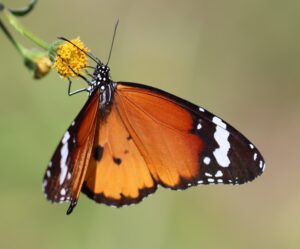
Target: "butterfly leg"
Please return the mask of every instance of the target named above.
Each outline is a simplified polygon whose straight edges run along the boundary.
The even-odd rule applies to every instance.
[[[77,204],[77,200],[73,200],[70,204],[66,214],[68,215],[72,213],[73,210]]]
[[[85,73],[93,79],[95,80],[94,76],[87,71],[89,70],[85,70]]]
[[[97,67],[87,65],[86,67],[89,68],[93,69],[94,71],[96,68]]]
[[[85,91],[89,91],[88,90],[87,88],[83,88],[76,90],[72,92],[71,93],[71,88],[72,82],[70,78],[68,78],[69,82],[68,91],[68,95],[71,96],[78,93]]]

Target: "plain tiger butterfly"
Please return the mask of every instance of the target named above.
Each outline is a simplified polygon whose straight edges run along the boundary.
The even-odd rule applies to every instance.
[[[63,136],[50,161],[43,180],[43,188],[47,199],[53,202],[70,202],[67,214],[71,213],[76,204],[81,191],[96,202],[119,207],[139,202],[148,195],[156,191],[158,185],[175,190],[184,189],[201,184],[242,184],[252,180],[264,172],[265,164],[263,157],[253,144],[238,131],[220,118],[201,107],[161,90],[141,84],[125,82],[114,82],[110,77],[110,69],[97,58],[88,53],[87,55],[97,63],[89,79],[79,75],[87,81],[88,87],[74,92],[88,91],[88,100],[84,106]],[[69,89],[69,96],[71,84],[70,80]]]

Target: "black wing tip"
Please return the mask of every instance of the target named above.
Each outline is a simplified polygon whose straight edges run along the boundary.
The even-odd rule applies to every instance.
[[[137,198],[133,198],[127,197],[121,194],[121,198],[119,199],[110,198],[101,193],[97,194],[93,192],[87,187],[85,183],[84,183],[82,187],[81,192],[83,193],[89,198],[93,200],[97,203],[102,203],[108,206],[112,206],[117,208],[121,208],[121,207],[139,203],[140,202],[146,197],[147,197],[153,193],[157,190],[157,184],[154,184],[153,187],[147,188],[139,189],[139,194]]]

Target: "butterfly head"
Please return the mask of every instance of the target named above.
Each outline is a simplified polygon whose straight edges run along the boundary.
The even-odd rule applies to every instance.
[[[96,67],[95,71],[94,71],[93,75],[97,82],[97,85],[101,85],[106,83],[110,81],[110,69],[107,65],[101,64],[99,63]]]

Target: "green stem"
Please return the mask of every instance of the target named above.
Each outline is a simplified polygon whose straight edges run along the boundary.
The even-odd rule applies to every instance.
[[[15,29],[17,31],[22,35],[26,37],[32,41],[37,45],[42,48],[46,50],[48,50],[50,49],[50,45],[41,39],[37,37],[32,33],[26,30],[11,13],[5,9],[2,12],[5,18]]]
[[[26,50],[22,45],[15,41],[15,40],[12,35],[11,35],[9,31],[1,20],[0,18],[0,26],[3,31],[7,37],[12,43],[19,53],[24,57],[26,53],[25,50]]]

